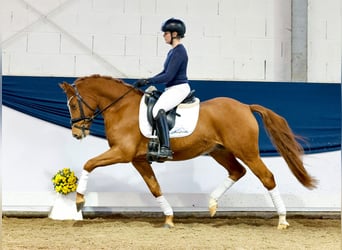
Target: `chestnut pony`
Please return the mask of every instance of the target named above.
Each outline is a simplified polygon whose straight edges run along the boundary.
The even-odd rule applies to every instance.
[[[301,184],[310,189],[315,187],[317,181],[309,175],[305,169],[301,157],[303,150],[297,140],[297,136],[293,134],[285,119],[271,110],[259,105],[247,105],[230,98],[221,97],[201,102],[197,126],[191,135],[184,137],[171,139],[171,147],[173,151],[173,161],[185,160],[206,154],[212,157],[227,170],[227,178],[210,194],[209,209],[211,216],[215,215],[219,198],[237,181],[246,174],[246,169],[237,159],[241,160],[259,179],[268,191],[279,216],[278,228],[283,229],[289,226],[286,220],[286,209],[275,182],[273,175],[260,158],[258,145],[259,127],[253,112],[260,113],[267,132],[278,151],[285,160],[293,174]],[[71,119],[72,135],[77,139],[81,139],[88,135],[91,124],[94,118],[100,114],[103,116],[107,139],[109,144],[109,150],[87,161],[84,165],[77,190],[76,205],[79,210],[83,208],[85,201],[84,195],[86,191],[88,176],[95,168],[118,163],[126,163],[131,162],[143,178],[153,196],[155,197],[165,215],[165,227],[173,227],[173,211],[169,203],[163,195],[159,184],[149,162],[146,157],[149,139],[142,135],[139,128],[139,109],[140,101],[144,93],[133,86],[125,83],[121,80],[99,75],[92,75],[87,77],[79,78],[71,85],[65,82],[60,84],[67,97]]]

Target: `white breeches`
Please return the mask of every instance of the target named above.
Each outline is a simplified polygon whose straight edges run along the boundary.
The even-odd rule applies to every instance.
[[[165,111],[166,112],[170,110],[175,107],[183,101],[191,91],[190,87],[188,83],[184,83],[167,88],[165,90],[160,97],[156,103],[153,109],[153,115],[154,119],[157,115],[160,109],[164,109]]]

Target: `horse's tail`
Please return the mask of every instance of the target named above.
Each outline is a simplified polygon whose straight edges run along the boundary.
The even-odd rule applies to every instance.
[[[316,187],[317,181],[309,175],[304,167],[302,159],[303,152],[303,148],[297,141],[300,137],[294,134],[285,119],[277,114],[271,110],[259,105],[250,105],[251,111],[259,113],[261,115],[265,129],[270,137],[273,144],[277,149],[278,152],[280,153],[287,163],[291,171],[298,180],[301,183],[307,188],[311,189]]]

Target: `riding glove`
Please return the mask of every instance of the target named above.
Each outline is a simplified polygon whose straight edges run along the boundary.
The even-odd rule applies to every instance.
[[[142,87],[148,85],[146,84],[150,84],[149,83],[148,79],[138,79],[140,80],[136,81],[135,85],[138,87]]]

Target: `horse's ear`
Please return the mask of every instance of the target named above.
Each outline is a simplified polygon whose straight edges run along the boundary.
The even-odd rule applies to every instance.
[[[59,83],[60,88],[64,90],[64,92],[66,92],[70,86],[71,85],[66,82],[61,82],[63,83]]]

